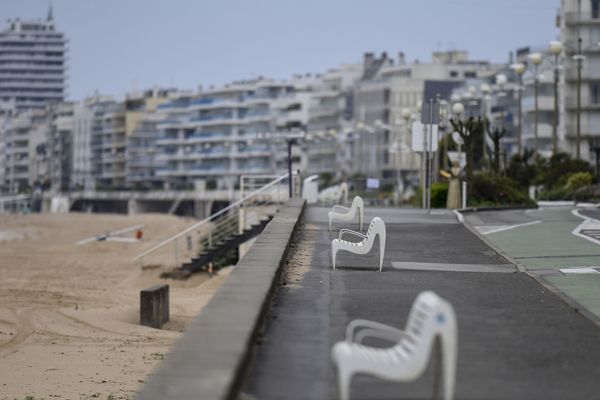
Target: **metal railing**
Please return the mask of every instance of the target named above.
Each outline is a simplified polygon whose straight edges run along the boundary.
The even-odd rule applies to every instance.
[[[240,199],[178,233],[168,238],[133,258],[132,261],[140,261],[143,267],[148,258],[152,255],[152,262],[160,265],[173,263],[172,267],[179,267],[182,262],[187,262],[198,255],[204,250],[218,246],[228,238],[242,232],[272,215],[277,211],[280,205],[289,199],[288,188],[288,174],[278,176],[242,176],[240,180],[241,195]]]

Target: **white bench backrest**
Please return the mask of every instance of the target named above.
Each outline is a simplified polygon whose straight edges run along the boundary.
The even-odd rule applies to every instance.
[[[434,338],[438,335],[446,334],[456,335],[456,321],[452,306],[432,291],[425,291],[420,294],[414,302],[410,312],[405,331],[408,335],[410,339],[404,339],[399,342],[397,346],[407,357],[414,358],[413,361],[418,365],[417,369],[425,368],[430,356]]]

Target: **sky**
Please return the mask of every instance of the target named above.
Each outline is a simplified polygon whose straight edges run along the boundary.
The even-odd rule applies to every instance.
[[[455,49],[468,50],[471,58],[502,62],[507,61],[509,52],[528,45],[543,46],[559,37],[555,19],[561,0],[204,0],[52,0],[57,28],[69,37],[68,97],[72,100],[79,100],[96,92],[121,98],[127,91],[151,88],[155,86],[193,89],[263,76],[278,79],[287,79],[298,73],[320,73],[344,63],[362,62],[363,52],[387,53],[396,59],[399,51],[405,52],[407,61],[430,61],[432,51]],[[12,18],[45,18],[50,0],[0,0],[0,29],[4,29],[6,20]]]

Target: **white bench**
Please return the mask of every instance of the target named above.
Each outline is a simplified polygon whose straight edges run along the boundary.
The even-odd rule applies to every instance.
[[[366,234],[348,229],[344,229],[340,230],[338,238],[333,240],[331,245],[332,251],[333,269],[335,270],[336,255],[339,250],[342,250],[361,255],[367,254],[372,248],[374,243],[375,237],[379,234],[380,254],[379,271],[381,271],[385,252],[386,232],[386,228],[382,219],[378,217],[374,217],[370,224]],[[342,239],[344,234],[350,234],[363,239],[361,242],[350,242]]]
[[[442,353],[443,395],[444,400],[452,400],[454,395],[457,357],[457,327],[455,314],[452,305],[433,292],[427,291],[419,294],[412,306],[405,331],[379,323],[366,320],[354,320],[347,326],[346,340],[334,345],[331,352],[333,361],[337,368],[339,396],[340,400],[348,400],[352,376],[357,373],[365,374],[392,381],[413,381],[423,374],[432,353],[432,349],[436,339],[440,341]],[[396,344],[388,348],[378,348],[367,346],[361,343],[368,336],[387,340]]]
[[[364,214],[364,204],[363,199],[359,196],[355,196],[353,200],[350,208],[344,207],[340,205],[334,205],[331,211],[328,212],[329,231],[331,231],[333,221],[336,220],[345,222],[352,221],[358,213],[359,231],[362,231]]]

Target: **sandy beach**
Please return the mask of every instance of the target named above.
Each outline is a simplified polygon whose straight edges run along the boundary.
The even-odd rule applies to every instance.
[[[172,253],[167,250],[149,262],[153,267],[144,269],[130,258],[191,224],[192,220],[171,216],[152,214],[125,216],[110,214],[71,214],[58,215],[0,215],[0,399],[24,399],[28,396],[40,399],[131,399],[187,325],[210,299],[230,270],[225,268],[212,278],[200,273],[186,281],[161,280],[158,275],[169,267]],[[169,283],[171,294],[171,321],[160,330],[139,325],[139,290],[160,282]],[[141,223],[145,224],[142,241],[138,243],[97,241],[76,247],[76,241],[102,233]]]

